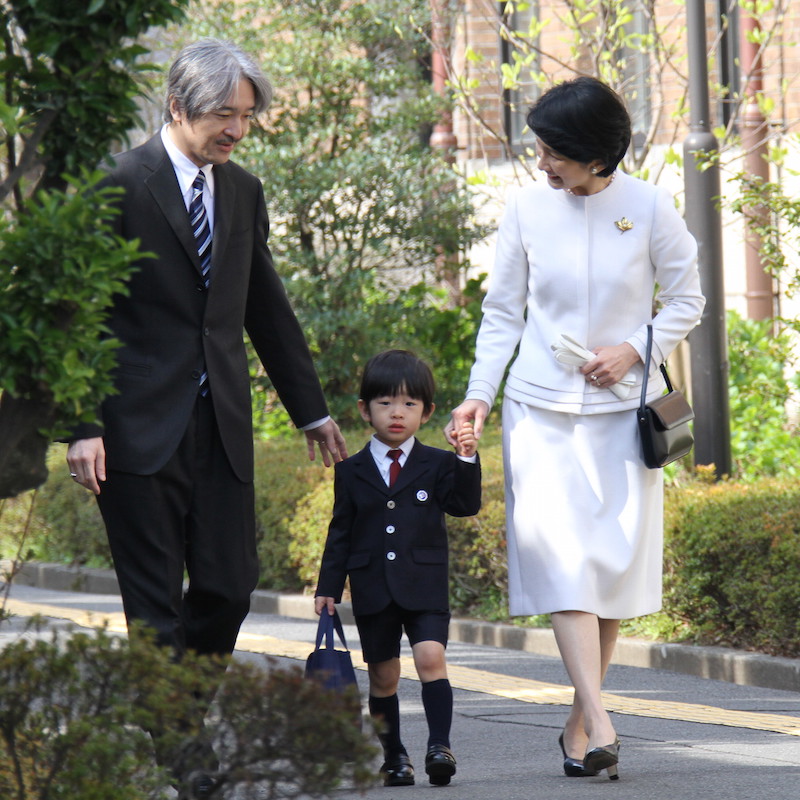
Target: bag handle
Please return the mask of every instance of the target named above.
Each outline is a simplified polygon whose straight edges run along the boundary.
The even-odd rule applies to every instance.
[[[348,650],[342,624],[337,610],[334,608],[334,614],[330,615],[324,607],[319,618],[315,649],[320,649],[323,637],[325,637],[327,649],[331,650],[335,649],[335,645],[333,637],[334,629],[338,635],[341,642],[345,650]]]
[[[643,414],[646,406],[646,398],[650,367],[652,352],[652,345],[653,337],[652,324],[647,324],[647,339],[645,359],[645,365],[643,377],[639,411]],[[660,369],[665,380],[668,394],[673,391],[673,387],[669,378],[665,364],[661,363]]]

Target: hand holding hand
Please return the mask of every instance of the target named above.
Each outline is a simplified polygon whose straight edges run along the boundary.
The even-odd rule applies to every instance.
[[[466,457],[473,457],[477,451],[477,447],[478,441],[475,435],[472,421],[465,421],[461,427],[457,434],[456,452],[459,456]]]
[[[481,400],[466,400],[452,411],[450,420],[444,429],[445,439],[454,447],[458,448],[458,435],[456,431],[462,431],[465,422],[471,422],[473,426],[473,434],[476,441],[481,437],[484,423],[489,411],[488,403]]]

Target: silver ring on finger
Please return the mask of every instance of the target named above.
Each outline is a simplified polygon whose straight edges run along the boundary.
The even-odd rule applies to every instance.
[[[70,477],[73,478],[73,479],[78,477],[77,473],[70,473]]]
[[[590,378],[593,382],[597,382],[598,381],[598,377],[594,374],[592,374],[591,373]]]

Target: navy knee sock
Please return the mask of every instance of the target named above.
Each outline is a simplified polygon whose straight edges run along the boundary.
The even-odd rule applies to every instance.
[[[449,738],[452,720],[453,700],[453,694],[451,685],[448,679],[441,679],[422,684],[421,695],[429,730],[428,747],[438,743],[449,747],[451,742]]]
[[[408,754],[400,738],[400,724],[399,703],[397,693],[387,697],[377,697],[370,695],[368,699],[369,714],[378,721],[382,729],[378,734],[386,759],[401,754]]]

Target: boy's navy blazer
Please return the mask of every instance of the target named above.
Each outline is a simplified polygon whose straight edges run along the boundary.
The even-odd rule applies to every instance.
[[[334,597],[339,603],[348,574],[354,613],[358,615],[378,613],[392,601],[409,610],[447,610],[449,606],[448,577],[448,549],[445,513],[454,516],[469,516],[478,513],[481,503],[481,474],[479,462],[473,464],[462,461],[452,452],[427,446],[416,441],[393,487],[389,488],[382,479],[368,445],[356,454],[335,466],[335,490],[334,507],[321,567],[316,595]]]

